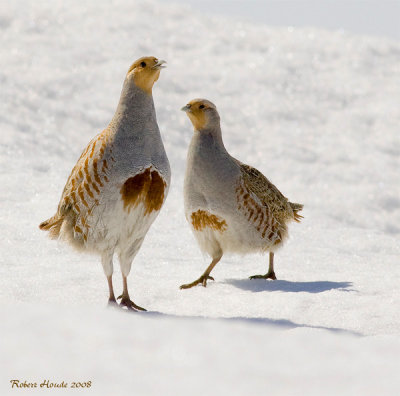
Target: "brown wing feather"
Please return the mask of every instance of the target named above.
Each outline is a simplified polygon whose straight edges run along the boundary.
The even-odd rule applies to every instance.
[[[259,171],[257,169],[245,164],[239,164],[242,172],[242,176],[249,190],[254,193],[263,204],[267,206],[274,213],[289,211],[290,212],[292,211],[288,200],[278,189],[275,185],[274,185]]]
[[[86,221],[92,210],[99,202],[100,189],[108,180],[106,175],[108,166],[105,160],[103,160],[108,134],[107,129],[91,140],[83,152],[72,170],[70,175],[63,190],[56,214],[50,219],[40,224],[40,229],[45,230],[50,230],[51,237],[58,238],[62,223],[66,218],[72,227],[76,227],[75,231],[81,233],[85,236],[85,232],[82,232],[82,228],[77,225],[78,219],[82,226],[87,228]],[[94,156],[96,145],[98,145],[96,155]],[[102,177],[98,176],[101,171]]]
[[[299,221],[301,217],[297,212],[302,209],[303,205],[290,203],[287,198],[260,172],[251,166],[238,162],[242,176],[237,189],[238,208],[245,216],[249,222],[253,223],[256,228],[260,233],[262,237],[269,241],[270,244],[277,245],[286,237],[287,233],[286,221],[291,220]]]
[[[302,204],[288,202],[290,201],[279,191],[277,187],[273,184],[259,171],[255,168],[239,162],[240,167],[243,179],[248,189],[258,197],[258,198],[279,221],[284,221],[290,219],[299,222],[302,217],[298,212],[304,208]]]

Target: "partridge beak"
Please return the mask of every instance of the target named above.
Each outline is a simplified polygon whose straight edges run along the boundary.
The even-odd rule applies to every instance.
[[[151,68],[157,70],[164,68],[166,68],[166,66],[164,64],[168,63],[164,60],[158,60],[156,64]]]
[[[188,105],[182,107],[181,110],[181,111],[188,112],[190,111],[190,107],[191,107],[188,103]]]

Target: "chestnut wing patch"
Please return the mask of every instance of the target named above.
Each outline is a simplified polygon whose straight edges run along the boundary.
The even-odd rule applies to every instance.
[[[157,171],[147,167],[143,172],[132,177],[126,180],[120,191],[124,205],[124,209],[129,212],[131,208],[135,208],[139,203],[143,203],[145,208],[144,216],[154,211],[159,211],[164,201],[166,183]]]

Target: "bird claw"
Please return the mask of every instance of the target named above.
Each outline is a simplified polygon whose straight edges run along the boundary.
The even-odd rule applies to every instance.
[[[193,282],[188,284],[184,284],[180,286],[180,289],[187,289],[200,284],[204,287],[206,287],[207,283],[207,280],[213,280],[214,282],[214,278],[208,275],[202,275],[200,278]]]
[[[120,295],[117,299],[119,300],[121,299],[120,303],[120,307],[125,307],[129,310],[138,311],[147,311],[147,310],[137,305],[132,301],[130,300],[129,296]]]
[[[254,275],[249,277],[249,279],[270,279],[275,280],[277,279],[275,274],[273,270],[272,272],[268,272],[267,274],[263,275]]]

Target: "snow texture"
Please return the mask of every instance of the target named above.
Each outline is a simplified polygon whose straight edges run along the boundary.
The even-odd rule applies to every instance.
[[[313,29],[271,28],[198,15],[185,7],[146,1],[22,1],[2,2],[0,9],[0,126],[1,130],[0,219],[2,228],[0,274],[0,394],[54,394],[54,390],[11,389],[10,380],[92,381],[91,389],[57,391],[61,394],[126,395],[396,395],[400,386],[398,373],[400,350],[400,131],[400,43],[386,39]],[[154,224],[134,262],[129,280],[132,299],[150,312],[134,314],[106,309],[107,286],[98,257],[74,253],[69,247],[49,240],[37,225],[54,213],[67,176],[87,142],[107,125],[116,107],[125,73],[133,61],[143,55],[154,55],[169,62],[153,90],[158,120],[172,168],[172,186],[165,206]],[[290,241],[275,257],[277,281],[249,280],[248,276],[267,271],[267,255],[224,257],[212,273],[216,280],[207,286],[181,291],[178,286],[198,278],[210,261],[202,257],[183,215],[182,189],[186,152],[192,134],[189,119],[178,109],[197,96],[213,100],[220,112],[225,145],[232,155],[262,171],[291,201],[305,203],[303,223],[290,225]],[[116,262],[115,289],[121,291],[120,273]]]

